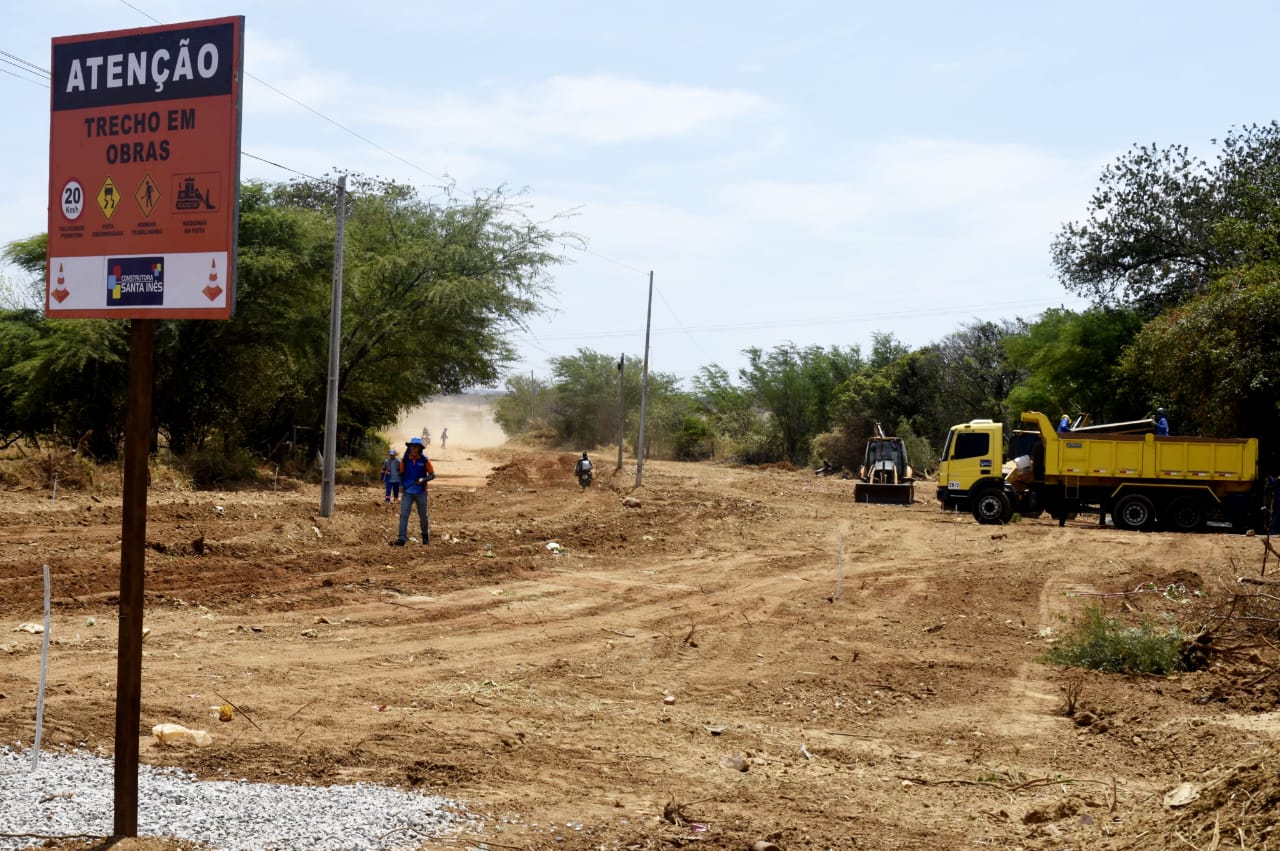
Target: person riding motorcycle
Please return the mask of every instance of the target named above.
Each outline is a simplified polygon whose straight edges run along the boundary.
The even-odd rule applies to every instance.
[[[575,465],[574,472],[581,487],[585,489],[592,481],[592,463],[588,457],[588,453],[584,451],[581,457]]]

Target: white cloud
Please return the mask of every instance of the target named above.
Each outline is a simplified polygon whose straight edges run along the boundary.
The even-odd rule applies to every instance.
[[[1004,144],[992,145],[960,141],[907,139],[873,145],[830,166],[835,177],[827,181],[748,181],[724,186],[718,199],[730,213],[750,221],[806,230],[818,236],[844,240],[868,236],[926,240],[930,234],[946,231],[992,243],[1009,237],[1028,238],[1034,233],[1039,248],[1044,246],[1047,232],[1082,209],[1084,194],[1095,169],[1094,163],[1081,164],[1025,146]]]
[[[414,106],[413,101],[388,104],[384,93],[377,106],[368,106],[361,120],[369,124],[392,126],[426,135],[441,144],[496,150],[519,149],[562,143],[584,142],[595,146],[689,136],[735,120],[765,112],[770,107],[766,100],[749,92],[674,84],[663,85],[625,77],[603,76],[560,76],[482,97],[464,97],[453,93],[428,98]],[[366,105],[375,103],[371,96],[363,101]]]

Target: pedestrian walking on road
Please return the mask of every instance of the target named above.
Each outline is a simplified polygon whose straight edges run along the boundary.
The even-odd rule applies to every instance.
[[[404,546],[409,538],[407,533],[409,518],[412,507],[416,505],[421,533],[421,544],[429,544],[428,484],[435,476],[433,465],[426,455],[423,440],[415,436],[406,443],[406,454],[400,464],[400,472],[404,490],[402,498],[397,539],[393,542],[393,546]]]
[[[441,448],[441,455],[443,456],[446,449],[446,445],[448,437],[448,428],[446,427],[441,430],[440,436]]]
[[[382,466],[381,477],[385,484],[384,502],[389,503],[394,499],[399,499],[401,482],[400,463],[396,449],[390,448],[388,457],[384,461]]]

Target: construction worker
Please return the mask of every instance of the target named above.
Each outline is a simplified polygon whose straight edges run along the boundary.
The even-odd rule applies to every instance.
[[[429,544],[429,525],[427,485],[435,476],[434,468],[426,454],[422,438],[413,437],[406,444],[406,453],[400,464],[400,470],[403,490],[397,539],[391,543],[395,546],[404,546],[407,541],[407,531],[411,507],[416,505],[421,531],[421,544]]]

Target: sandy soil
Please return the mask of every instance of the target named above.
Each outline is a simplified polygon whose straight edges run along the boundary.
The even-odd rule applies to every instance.
[[[1120,533],[1084,517],[1065,526],[1034,518],[997,529],[940,511],[927,484],[910,507],[854,505],[851,483],[787,470],[647,462],[642,489],[633,490],[635,470],[601,462],[596,485],[583,493],[572,480],[573,455],[492,449],[437,460],[431,545],[392,548],[396,515],[373,489],[339,488],[334,517],[319,519],[317,488],[213,493],[152,490],[149,513],[141,758],[211,777],[324,784],[369,781],[427,790],[466,802],[483,824],[445,847],[703,849],[952,848],[1100,849],[1190,847],[1238,847],[1237,828],[1258,848],[1277,817],[1275,684],[1268,652],[1220,658],[1207,670],[1166,678],[1062,672],[1040,662],[1047,638],[1091,602],[1159,618],[1205,602],[1174,603],[1157,594],[1092,597],[1176,583],[1221,602],[1262,564],[1262,540],[1243,536]],[[118,497],[8,492],[0,503],[0,741],[31,743],[41,638],[13,628],[41,618],[41,563],[51,564],[55,599],[45,743],[112,749],[120,516]],[[160,748],[146,733],[160,721],[206,728],[215,739],[207,748]],[[1165,806],[1164,795],[1186,781],[1200,796],[1184,806]],[[178,849],[172,840],[120,842],[117,848]],[[239,710],[228,724],[211,716],[209,707],[227,701]],[[49,847],[105,847],[66,840]]]

